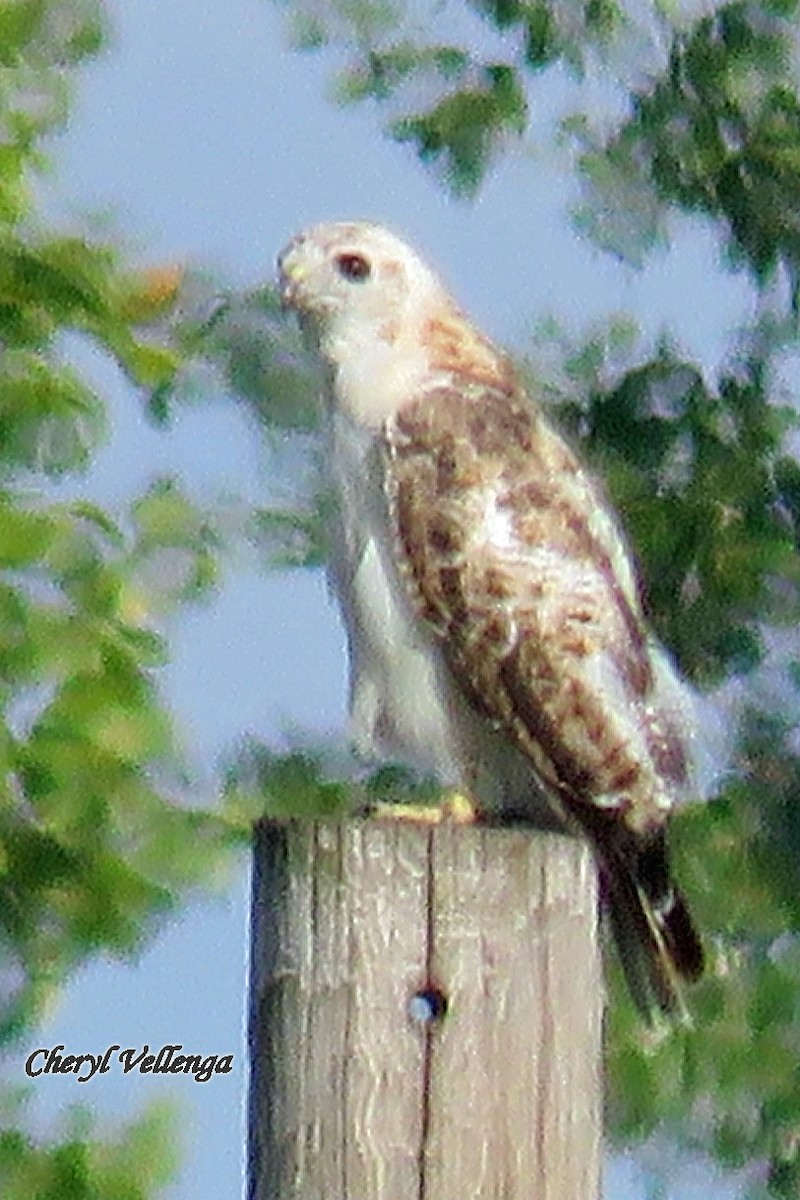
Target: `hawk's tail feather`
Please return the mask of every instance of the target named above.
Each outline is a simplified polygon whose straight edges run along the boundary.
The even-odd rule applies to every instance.
[[[698,980],[703,971],[704,955],[700,938],[685,900],[670,878],[665,837],[661,833],[634,857],[613,855],[607,859],[611,927],[625,977],[634,1002],[646,1018],[651,1020],[657,1013],[680,1019],[686,1016],[680,985]]]

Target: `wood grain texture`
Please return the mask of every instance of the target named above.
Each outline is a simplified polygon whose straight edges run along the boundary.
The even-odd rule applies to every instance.
[[[263,823],[258,828],[254,863],[251,980],[248,1196],[253,1200],[579,1200],[596,1200],[600,1192],[602,974],[597,940],[595,876],[588,850],[581,842],[560,836],[447,825],[426,829],[394,821],[337,824]],[[412,996],[431,983],[447,996],[447,1012],[439,1022],[419,1023],[408,1012]]]

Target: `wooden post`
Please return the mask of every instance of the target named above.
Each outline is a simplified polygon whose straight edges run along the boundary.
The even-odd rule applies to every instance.
[[[252,922],[248,1200],[597,1200],[600,1193],[602,1072],[601,1063],[602,972],[597,938],[595,875],[589,852],[580,842],[562,836],[447,824],[427,828],[386,820],[336,824],[261,822],[255,844]]]

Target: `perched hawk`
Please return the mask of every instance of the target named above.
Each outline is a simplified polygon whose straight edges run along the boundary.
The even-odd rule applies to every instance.
[[[429,268],[407,245],[382,227],[365,223],[323,224],[295,238],[279,256],[280,288],[324,366],[328,466],[338,502],[330,569],[349,637],[353,733],[358,748],[436,771],[443,783],[467,789],[489,820],[511,818],[578,831],[589,839],[607,878],[612,926],[633,996],[644,1012],[680,1012],[679,982],[700,977],[704,954],[686,904],[669,876],[665,830],[671,807],[692,793],[696,752],[690,693],[645,625],[629,550],[602,490],[521,386],[509,359],[470,323]]]

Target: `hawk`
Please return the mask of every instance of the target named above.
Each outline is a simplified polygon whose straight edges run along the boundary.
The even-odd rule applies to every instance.
[[[679,982],[701,976],[704,950],[684,899],[670,877],[666,833],[670,809],[693,793],[698,759],[692,695],[645,624],[632,558],[614,513],[596,480],[521,385],[510,360],[467,319],[432,270],[406,243],[381,226],[360,222],[322,224],[294,238],[279,257],[280,290],[323,366],[326,461],[337,502],[329,571],[349,639],[352,735],[359,750],[435,772],[443,783],[467,790],[487,820],[515,820],[577,832],[589,839],[607,882],[612,927],[631,993],[645,1015],[682,1013]]]

